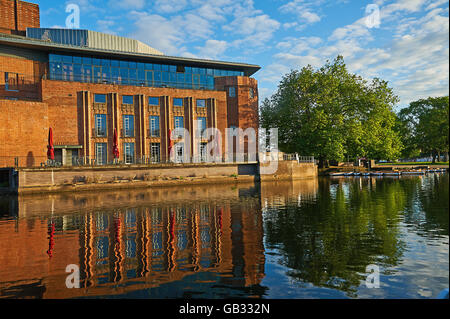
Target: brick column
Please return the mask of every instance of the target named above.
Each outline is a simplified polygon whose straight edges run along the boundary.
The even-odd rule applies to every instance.
[[[84,161],[86,162],[88,156],[91,156],[91,133],[92,135],[91,126],[91,95],[89,91],[82,91],[81,94],[82,112],[83,118],[82,116],[83,139],[83,153]]]
[[[160,110],[161,132],[161,161],[168,161],[169,157],[168,150],[168,130],[173,128],[171,111],[172,107],[171,108],[170,98],[167,96],[160,96]]]
[[[119,97],[118,93],[111,93],[108,100],[110,107],[109,113],[111,118],[110,130],[110,134],[107,135],[112,138],[108,138],[109,143],[108,144],[108,158],[114,159],[113,150],[113,144],[114,128],[116,128],[118,139],[118,147],[120,155],[119,158],[123,155],[122,144],[120,140],[121,131],[119,127],[119,117],[120,119],[119,110]]]
[[[136,153],[141,157],[147,155],[146,146],[146,131],[145,120],[146,112],[145,108],[144,95],[137,95],[137,101],[135,110],[136,118],[136,140],[137,148]]]
[[[190,153],[191,157],[196,155],[197,152],[195,142],[194,144],[195,130],[196,128],[194,122],[194,111],[193,98],[191,97],[187,97],[184,104],[185,126],[189,133],[190,143]]]

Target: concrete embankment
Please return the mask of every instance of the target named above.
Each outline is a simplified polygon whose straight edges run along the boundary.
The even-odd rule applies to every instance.
[[[8,169],[9,183],[8,187],[3,187],[0,192],[17,193],[22,194],[56,192],[70,192],[138,188],[187,185],[236,183],[277,180],[290,180],[317,177],[317,166],[312,163],[299,163],[295,161],[282,161],[278,163],[276,173],[260,175],[261,167],[259,163],[228,163],[177,164],[139,165],[76,167]]]

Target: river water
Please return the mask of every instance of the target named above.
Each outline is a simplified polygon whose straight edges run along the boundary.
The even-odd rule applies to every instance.
[[[32,196],[0,197],[0,298],[231,298],[235,297],[276,298],[435,298],[441,290],[449,287],[449,174],[436,173],[424,176],[323,178],[290,182],[280,182],[177,187]],[[80,288],[67,288],[74,284],[78,269]],[[377,282],[377,268],[379,272],[379,288],[373,287]],[[68,265],[76,272],[66,272]]]

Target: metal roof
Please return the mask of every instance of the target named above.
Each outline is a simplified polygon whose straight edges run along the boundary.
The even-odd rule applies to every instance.
[[[63,53],[93,55],[126,59],[132,59],[139,60],[144,62],[181,64],[186,65],[202,67],[221,68],[232,70],[244,71],[246,76],[250,76],[257,72],[261,67],[257,65],[235,62],[231,62],[203,59],[180,57],[142,53],[102,49],[56,43],[13,35],[0,33],[0,43],[7,45],[19,47],[29,48],[42,51],[51,52],[58,52]]]
[[[159,55],[163,55],[163,53],[137,40],[119,36],[94,31],[79,29],[45,28],[27,28],[26,37],[63,44],[87,47],[101,49],[139,53]]]

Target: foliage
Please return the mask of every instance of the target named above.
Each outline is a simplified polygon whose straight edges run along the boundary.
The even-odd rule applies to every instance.
[[[261,123],[264,128],[278,127],[279,133],[279,146],[281,151],[312,155],[323,160],[342,160],[347,157],[353,158],[364,156],[374,159],[395,159],[399,156],[402,147],[399,135],[394,129],[397,122],[396,115],[393,111],[393,106],[399,101],[386,81],[374,78],[370,83],[357,75],[349,73],[342,57],[338,56],[332,63],[328,62],[318,70],[314,70],[310,65],[299,70],[294,70],[284,76],[278,87],[278,91],[269,99],[263,101],[261,109]]]
[[[411,154],[430,153],[449,152],[449,96],[442,97],[430,97],[427,99],[422,99],[410,103],[409,107],[400,110],[398,117],[398,126],[402,134],[403,142],[406,146],[404,152],[404,157],[412,157]]]

